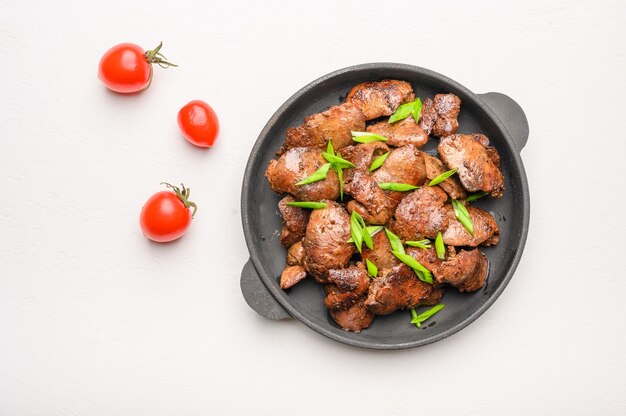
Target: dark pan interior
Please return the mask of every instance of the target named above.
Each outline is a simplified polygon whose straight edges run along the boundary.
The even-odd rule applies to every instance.
[[[322,334],[349,344],[369,348],[393,349],[422,345],[449,336],[474,320],[497,298],[512,275],[517,264],[525,241],[528,218],[528,194],[524,171],[510,137],[496,117],[477,96],[455,82],[433,72],[412,66],[393,64],[372,64],[339,71],[312,83],[294,95],[271,119],[259,138],[251,155],[244,180],[242,199],[244,231],[254,265],[266,286],[288,312]],[[423,99],[439,93],[451,92],[459,96],[462,102],[459,124],[459,133],[485,133],[500,153],[506,188],[505,196],[498,200],[484,198],[476,202],[476,206],[492,212],[501,229],[500,243],[495,247],[483,249],[489,260],[489,273],[486,286],[475,293],[461,294],[451,287],[447,288],[443,301],[447,306],[419,330],[411,324],[409,311],[399,311],[387,316],[376,317],[371,327],[358,334],[344,331],[333,322],[323,304],[323,289],[311,279],[306,279],[290,290],[282,291],[278,285],[278,279],[285,265],[286,249],[278,242],[282,222],[276,205],[281,197],[273,192],[264,176],[267,164],[284,142],[286,129],[301,124],[305,116],[326,110],[330,106],[342,103],[349,89],[361,82],[386,78],[402,79],[411,83],[416,95]],[[436,155],[437,139],[431,138],[423,150]]]

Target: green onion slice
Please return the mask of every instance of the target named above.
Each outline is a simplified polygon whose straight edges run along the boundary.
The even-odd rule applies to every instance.
[[[373,241],[368,229],[362,217],[355,211],[353,211],[353,215],[356,214],[356,217],[361,227],[361,232],[363,241],[370,250],[372,250],[374,246],[373,245]]]
[[[287,205],[290,206],[303,208],[314,209],[322,209],[327,207],[327,204],[323,202],[303,201],[294,201],[292,202],[288,202]]]
[[[343,185],[344,187],[343,178],[343,172],[342,168],[336,167],[335,168],[338,178],[340,190],[340,199],[342,202],[344,198]]]
[[[310,176],[305,178],[295,185],[300,186],[316,182],[322,180],[326,178],[331,165],[330,163],[326,163]]]
[[[411,256],[409,254],[403,253],[396,251],[391,252],[400,260],[415,271],[418,271],[422,273],[421,277],[419,273],[417,273],[419,279],[429,284],[433,284],[432,273],[427,269],[420,263]]]
[[[416,124],[418,123],[421,115],[422,105],[421,99],[418,97],[417,99],[411,102],[403,104],[397,108],[395,112],[389,117],[388,123],[394,123],[398,121],[406,119],[410,115],[412,115]]]
[[[353,141],[360,143],[368,143],[376,141],[381,141],[385,142],[389,140],[386,137],[376,134],[369,132],[359,132],[351,131]]]
[[[421,98],[420,100],[419,96],[415,102],[416,103],[414,108],[412,112],[412,115],[416,124],[419,123],[419,120],[421,116],[422,105]]]
[[[393,252],[394,251],[402,253],[405,253],[404,247],[402,242],[399,237],[389,230],[390,229],[385,228],[385,232],[390,243]]]
[[[380,156],[373,160],[372,164],[370,165],[369,170],[371,172],[381,167],[388,156],[389,156],[390,152],[386,152],[386,153]]]
[[[383,229],[383,226],[366,226],[367,230],[372,237]],[[346,242],[351,243],[352,243],[355,241],[351,238]]]
[[[422,313],[418,315],[414,308],[411,309],[411,313],[412,317],[411,323],[416,325],[417,328],[420,328],[422,323],[434,315],[445,307],[445,304],[438,304]]]
[[[486,192],[481,192],[483,191],[469,195],[465,200],[465,202],[472,202],[481,198],[489,194]]]
[[[459,169],[455,168],[451,170],[449,170],[439,175],[433,179],[429,182],[429,186],[433,186],[437,185],[450,177],[455,174],[458,170]]]
[[[451,200],[455,215],[457,218],[472,236],[474,236],[474,230],[472,221],[468,211],[464,205],[460,202],[456,200]]]
[[[376,277],[378,273],[378,269],[376,265],[368,259],[366,259],[366,263],[368,274],[373,277]]]
[[[327,149],[326,152],[332,155],[335,155],[334,146],[333,148],[332,142],[333,141],[329,140],[327,145]]]
[[[431,247],[430,243],[432,242],[428,239],[422,239],[424,240],[414,241],[406,241],[406,245],[419,248],[426,250],[427,250]]]
[[[352,239],[360,253],[362,252],[363,237],[361,225],[356,217],[360,215],[353,210],[351,217],[350,223],[351,235]]]
[[[437,257],[441,260],[445,260],[445,246],[443,241],[443,237],[441,232],[438,232],[437,236],[435,240],[435,247],[437,255]]]
[[[403,120],[409,116],[413,111],[416,105],[416,101],[411,101],[411,102],[400,105],[396,110],[390,117],[388,121],[390,124],[398,121]]]
[[[344,159],[338,156],[325,152],[321,153],[326,160],[326,161],[330,163],[335,167],[344,168],[351,168],[355,167],[355,165],[347,160]]]
[[[397,183],[378,183],[378,185],[381,189],[385,190],[394,191],[404,192],[413,190],[419,188],[419,186],[409,185],[411,184]]]

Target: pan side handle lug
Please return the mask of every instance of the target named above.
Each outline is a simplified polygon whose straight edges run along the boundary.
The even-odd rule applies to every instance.
[[[241,274],[240,285],[243,296],[248,305],[255,311],[266,318],[273,320],[279,320],[289,318],[290,316],[268,291],[261,279],[250,258],[244,266]]]
[[[527,143],[529,134],[529,127],[526,115],[518,103],[508,96],[501,93],[492,92],[477,95],[493,110],[511,135],[518,151],[521,151]]]

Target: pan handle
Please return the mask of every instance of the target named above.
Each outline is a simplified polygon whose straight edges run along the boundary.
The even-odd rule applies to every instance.
[[[503,94],[495,92],[490,92],[482,94],[478,94],[481,99],[494,111],[511,135],[519,152],[523,149],[527,142],[529,134],[529,125],[525,114],[520,105],[511,98]]]
[[[274,320],[279,320],[291,317],[281,306],[269,292],[257,272],[250,258],[244,266],[241,274],[240,285],[243,296],[248,305],[255,311],[266,318]]]

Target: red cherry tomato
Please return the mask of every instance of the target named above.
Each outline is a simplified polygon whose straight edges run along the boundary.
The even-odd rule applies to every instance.
[[[166,61],[164,56],[160,52],[163,43],[153,50],[145,51],[139,46],[131,43],[123,43],[115,46],[110,49],[104,54],[99,63],[98,76],[105,86],[111,90],[118,93],[134,93],[142,91],[148,88],[152,79],[152,64],[155,63],[163,67],[177,66]]]
[[[148,238],[156,242],[169,242],[178,239],[186,232],[197,209],[196,205],[188,199],[190,193],[190,189],[181,184],[181,188],[165,183],[165,185],[174,191],[161,191],[151,196],[143,206],[140,216],[140,224],[143,234]],[[194,209],[190,213],[190,207]]]
[[[219,121],[215,112],[206,102],[199,100],[194,100],[185,105],[178,113],[178,125],[184,137],[191,143],[200,147],[212,147],[219,133]]]

